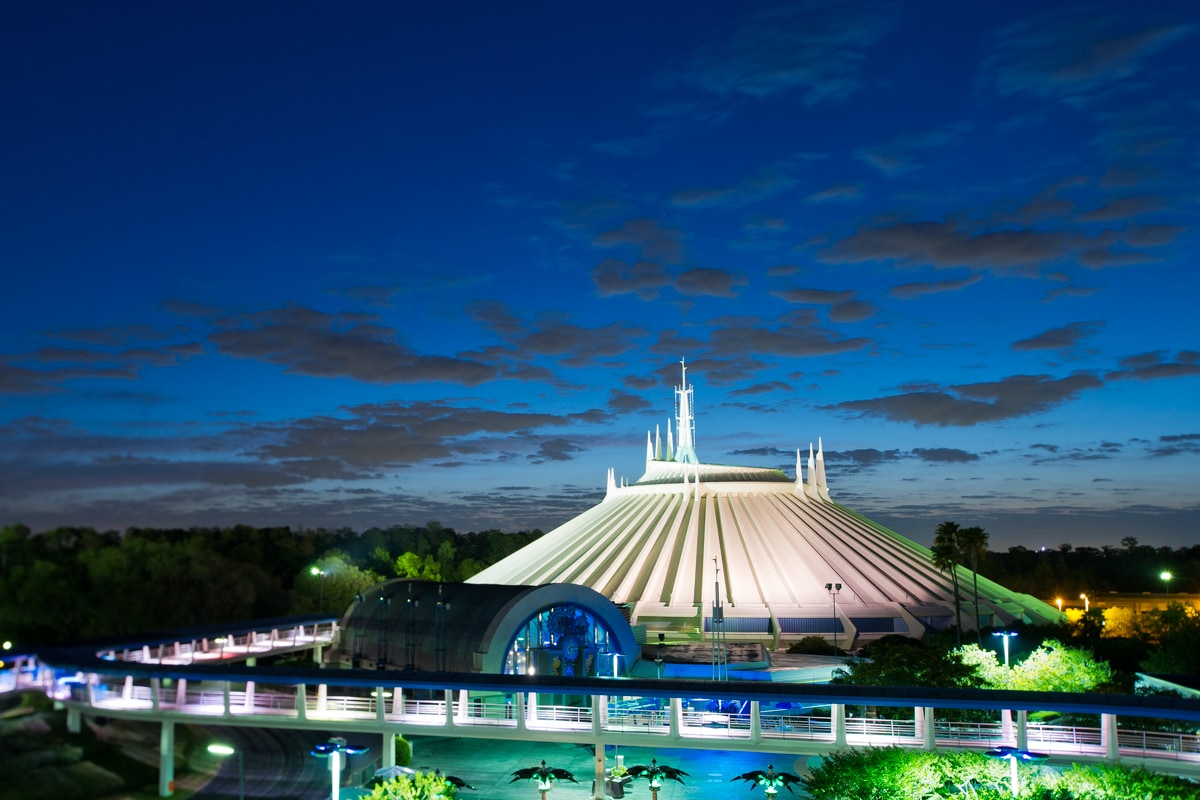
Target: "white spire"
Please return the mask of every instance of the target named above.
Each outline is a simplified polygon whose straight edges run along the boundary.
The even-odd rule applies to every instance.
[[[674,461],[674,451],[672,427],[670,420],[668,420],[667,443],[667,448],[665,460],[670,461]]]
[[[646,460],[648,465],[654,458],[653,446],[651,438],[649,431],[647,433]]]
[[[660,431],[660,426],[656,424],[655,432],[654,459],[658,460],[662,460],[662,447]]]
[[[823,448],[821,437],[818,437],[818,450],[816,455],[817,479],[817,485],[820,487],[826,487],[826,481]]]
[[[816,485],[816,474],[813,449],[812,443],[810,441],[810,450],[807,463],[808,484],[815,487]]]
[[[607,475],[606,499],[610,498],[616,491],[615,474],[615,468],[609,468]]]
[[[801,451],[797,447],[796,451],[795,482],[798,487],[803,484],[803,477],[801,461]]]
[[[686,378],[686,365],[685,360],[681,359],[681,385],[676,388],[677,410],[678,447],[674,458],[676,462],[695,464],[699,463],[694,446],[693,390],[688,386]]]

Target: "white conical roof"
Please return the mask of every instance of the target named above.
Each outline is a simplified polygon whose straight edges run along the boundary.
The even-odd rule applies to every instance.
[[[470,579],[474,583],[538,585],[548,583],[572,583],[586,586],[628,608],[632,624],[697,637],[709,630],[714,600],[723,604],[725,636],[785,641],[833,631],[833,588],[841,584],[836,596],[839,645],[844,647],[893,632],[920,637],[927,629],[953,626],[954,604],[950,576],[934,567],[930,550],[832,501],[825,483],[823,447],[813,455],[810,447],[807,484],[800,480],[798,451],[795,481],[779,470],[662,460],[656,449],[637,484],[619,487],[610,476],[604,501]],[[1018,620],[1048,622],[1060,616],[1054,607],[980,577],[978,581],[980,621],[984,627]],[[971,571],[959,568],[963,629],[976,627]],[[691,432],[691,419],[676,420]],[[694,453],[692,436],[681,438]]]

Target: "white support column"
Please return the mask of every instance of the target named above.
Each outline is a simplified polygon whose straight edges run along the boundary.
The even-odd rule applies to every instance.
[[[319,644],[313,647],[313,661],[320,666],[324,667],[324,663],[322,660],[322,648]]]
[[[936,749],[936,738],[935,717],[934,708],[930,707],[922,708],[923,747],[927,750],[932,750]]]
[[[594,746],[594,772],[592,800],[605,800],[605,754],[603,742],[597,741]],[[598,721],[596,696],[593,696],[593,719],[594,725]]]
[[[296,704],[297,720],[303,720],[307,719],[307,705],[306,684],[298,684],[296,687]]]
[[[593,734],[599,740],[603,730],[602,721],[602,710],[605,704],[605,700],[604,696],[598,695],[591,695],[592,730]],[[604,751],[601,750],[601,756]]]
[[[469,700],[469,690],[460,690],[458,693],[458,700],[455,718],[458,721],[464,721],[468,719],[470,714]]]
[[[186,694],[187,680],[186,678],[179,678],[177,681],[175,697],[175,704],[176,708],[181,708],[187,705],[187,698]]]
[[[1001,732],[1002,742],[1015,745],[1016,741],[1015,736],[1012,711],[1008,709],[1002,710]]]
[[[323,683],[318,685],[317,694],[317,711],[324,713],[327,709],[327,684]]]
[[[376,721],[382,725],[386,722],[386,705],[387,699],[385,696],[385,689],[382,685],[375,687],[375,701]]]
[[[152,659],[151,658],[150,648],[149,645],[143,645],[142,650],[142,663],[150,663]]]
[[[518,731],[522,731],[526,730],[525,704],[525,693],[518,692],[513,694],[514,706],[514,712],[516,716],[517,726]]]
[[[750,741],[756,744],[761,743],[762,737],[760,707],[760,702],[756,700],[750,702]]]
[[[230,685],[230,681],[225,681],[223,684],[223,712],[226,717],[231,716]]]
[[[526,696],[526,717],[525,721],[527,726],[537,727],[537,709],[538,701],[536,692],[529,692]]]
[[[672,697],[670,700],[669,712],[670,716],[669,721],[669,737],[672,739],[678,739],[682,737],[682,730],[683,726],[682,715],[682,698],[676,697]]]
[[[392,731],[385,730],[382,735],[382,766],[384,769],[396,766],[396,746],[395,742],[396,736]]]
[[[399,686],[394,686],[392,689],[392,715],[403,715],[404,709],[403,689]]]
[[[607,729],[609,724],[609,718],[608,714],[609,710],[608,696],[604,695],[594,695],[599,699],[598,712],[599,725],[601,729]]]
[[[1105,751],[1105,758],[1114,761],[1120,761],[1120,755],[1117,722],[1116,714],[1101,714],[1101,741]]]
[[[1017,710],[1016,727],[1016,748],[1023,750],[1028,750],[1028,712],[1024,709]]]
[[[247,713],[252,713],[255,706],[255,681],[246,681],[244,690],[243,710]]]
[[[450,728],[455,727],[455,714],[454,691],[451,689],[446,689],[443,693],[444,700],[445,722],[445,727]]]
[[[151,678],[150,683],[151,708],[153,712],[159,712],[160,701],[161,681],[157,678]]]
[[[126,675],[124,681],[122,692],[122,700],[127,701],[132,700],[133,690],[133,679],[132,675]]]
[[[67,729],[69,733],[78,734],[82,733],[82,710],[75,706],[71,706],[67,708]]]
[[[830,706],[831,716],[831,723],[833,738],[833,744],[837,747],[846,747],[845,716],[845,708],[844,704],[833,704]]]
[[[175,786],[174,760],[175,740],[174,722],[170,721],[161,722],[160,743],[159,796],[164,797],[169,797],[173,795]]]

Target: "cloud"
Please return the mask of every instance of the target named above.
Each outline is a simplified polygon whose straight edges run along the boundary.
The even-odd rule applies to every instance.
[[[955,123],[943,129],[917,134],[898,137],[886,144],[861,148],[856,152],[855,157],[877,169],[883,176],[890,177],[920,169],[924,166],[919,160],[932,150],[944,154],[948,146],[969,130],[971,126],[966,123]]]
[[[810,0],[759,14],[736,29],[725,43],[701,50],[693,60],[686,82],[722,96],[737,94],[760,98],[791,90],[802,91],[805,104],[811,105],[824,100],[842,100],[860,87],[859,74],[866,57],[866,50],[878,42],[891,28],[897,15],[894,5],[878,3],[847,5],[830,0]]]
[[[1184,226],[1156,225],[1144,225],[1140,226],[1133,226],[1125,230],[1122,236],[1126,244],[1135,247],[1158,247],[1170,244],[1181,234],[1188,229]]]
[[[862,187],[858,184],[838,184],[808,195],[804,199],[805,205],[812,205],[830,202],[848,202],[860,199],[862,192]]]
[[[1032,276],[1040,275],[1046,263],[1065,260],[1086,245],[1103,243],[1107,240],[1073,233],[1030,229],[971,230],[957,223],[922,221],[918,222],[884,223],[874,227],[865,227],[819,252],[816,258],[825,263],[860,263],[870,261],[893,261],[903,265],[928,265],[937,268],[969,267]]]
[[[651,403],[641,396],[618,390],[612,388],[606,407],[615,414],[629,414],[646,410],[652,408]]]
[[[889,289],[887,294],[898,299],[907,300],[926,295],[961,290],[982,280],[982,275],[974,274],[965,278],[940,281],[914,282],[897,285]]]
[[[592,278],[600,297],[609,297],[625,294],[634,294],[640,299],[646,301],[657,299],[662,289],[670,284],[671,279],[662,265],[651,261],[640,261],[631,265],[618,259],[608,258],[600,262],[592,271]]]
[[[1079,372],[1058,380],[1044,375],[1033,376],[1019,375],[993,382],[952,386],[941,389],[933,388],[880,398],[848,401],[822,407],[831,410],[846,412],[858,417],[877,417],[897,422],[908,422],[913,424],[963,427],[1021,417],[1043,412],[1077,398],[1084,390],[1100,388],[1103,384],[1095,375]]]
[[[1152,20],[1148,13],[1119,15],[1082,12],[1083,6],[1042,14],[1003,28],[992,39],[982,72],[982,80],[1000,94],[1028,93],[1040,96],[1071,99],[1111,89],[1114,85],[1145,70],[1151,57],[1194,31],[1194,26]]]
[[[806,314],[788,314],[777,325],[737,318],[714,319],[710,341],[711,352],[720,358],[751,353],[760,356],[806,357],[858,351],[874,346],[874,341],[864,337],[847,337],[815,325]]]
[[[1200,352],[1184,350],[1178,352],[1173,360],[1163,351],[1154,351],[1124,358],[1120,362],[1121,369],[1107,373],[1105,377],[1109,380],[1121,380],[1130,379],[1142,381],[1191,376],[1200,374]]]
[[[646,218],[628,220],[619,228],[599,234],[593,241],[594,246],[606,248],[628,246],[636,248],[639,252],[641,259],[676,264],[683,262],[684,252],[680,231],[673,229],[663,228],[657,220]]]
[[[731,298],[736,296],[734,287],[744,285],[748,282],[745,276],[729,271],[712,268],[694,268],[682,272],[673,280],[676,291],[685,296],[709,296]]]
[[[468,359],[436,355],[421,355],[397,342],[398,331],[375,324],[373,317],[351,314],[330,314],[303,307],[287,307],[260,312],[231,316],[218,321],[219,329],[208,337],[222,354],[237,358],[246,358],[285,366],[288,373],[330,378],[341,377],[378,384],[442,382],[472,386],[495,379],[499,373],[495,367]]]
[[[911,453],[923,461],[933,463],[967,463],[980,460],[978,455],[973,453],[954,448],[914,448]]]
[[[671,200],[674,205],[687,208],[712,208],[717,207],[734,208],[746,205],[774,196],[795,186],[797,180],[790,174],[793,168],[790,161],[784,161],[764,168],[756,175],[732,187],[713,189],[695,189],[678,192],[672,196]]]
[[[1013,351],[1057,350],[1061,351],[1071,349],[1085,339],[1098,333],[1106,324],[1102,321],[1091,321],[1089,322],[1073,322],[1061,327],[1049,329],[1037,334],[1033,337],[1015,342],[1010,346]]]
[[[1080,215],[1080,219],[1087,222],[1096,222],[1125,220],[1161,209],[1165,205],[1163,198],[1155,196],[1132,196],[1112,200],[1100,207],[1084,213]]]
[[[877,311],[875,306],[867,302],[855,299],[856,292],[848,290],[828,290],[798,288],[794,289],[772,290],[771,294],[792,303],[831,305],[829,315],[831,321],[841,323],[859,322],[874,316]]]
[[[528,457],[535,463],[543,463],[547,461],[568,461],[573,458],[573,454],[584,450],[580,447],[563,438],[554,438],[541,441],[537,453]]]
[[[751,396],[777,392],[791,392],[792,388],[789,384],[779,381],[772,381],[765,383],[760,383],[740,389],[733,390],[727,393],[730,397],[743,396]]]
[[[1147,453],[1153,457],[1165,457],[1179,455],[1200,455],[1200,432],[1190,434],[1163,435],[1158,438],[1159,445],[1148,448]]]

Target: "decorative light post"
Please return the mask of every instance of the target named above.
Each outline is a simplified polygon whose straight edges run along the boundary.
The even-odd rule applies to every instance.
[[[1060,614],[1062,613],[1063,601],[1062,597],[1057,597],[1055,600],[1058,610]]]
[[[1009,642],[1010,638],[1018,636],[1017,632],[1005,631],[993,632],[992,636],[1002,637],[1003,641],[1004,662],[1006,669],[1009,669],[1009,657],[1010,647]]]
[[[660,765],[653,758],[649,765],[639,765],[628,768],[628,774],[634,779],[643,777],[647,779],[651,793],[651,800],[658,800],[658,793],[662,788],[664,780],[671,779],[683,784],[682,776],[689,775],[685,771],[666,765]]]
[[[1090,612],[1090,601],[1086,593],[1082,593],[1078,596],[1085,602],[1085,613]]]
[[[1173,578],[1173,574],[1169,571],[1162,571],[1159,577],[1164,583],[1164,594],[1167,606],[1169,606],[1169,581]]]
[[[546,796],[558,780],[568,780],[574,783],[579,783],[569,770],[549,767],[543,758],[539,766],[526,768],[517,770],[512,773],[513,777],[510,783],[522,780],[536,781],[541,800],[546,800]]]
[[[842,583],[826,583],[824,587],[830,595],[832,599],[833,607],[831,622],[832,622],[833,649],[835,657],[838,653],[837,642],[837,596],[842,588]]]
[[[1010,762],[1010,780],[1012,797],[1017,797],[1019,793],[1019,784],[1017,762],[1021,761],[1027,763],[1043,762],[1049,758],[1048,754],[1036,753],[1007,746],[1001,746],[983,752],[987,756],[993,758],[1007,758]]]
[[[310,574],[315,577],[319,576],[320,580],[319,584],[320,588],[319,595],[319,606],[318,611],[324,612],[323,596],[324,584],[327,573],[326,571],[314,566],[310,568]]]
[[[207,751],[212,754],[223,758],[236,753],[238,757],[239,791],[239,800],[244,800],[245,796],[244,785],[244,764],[242,751],[225,744],[217,743],[207,745]]]
[[[340,794],[342,763],[342,754],[345,753],[347,757],[367,752],[369,747],[348,744],[346,739],[341,737],[333,737],[326,743],[319,743],[312,748],[311,755],[322,758],[328,758],[331,775],[331,800],[339,800]]]

